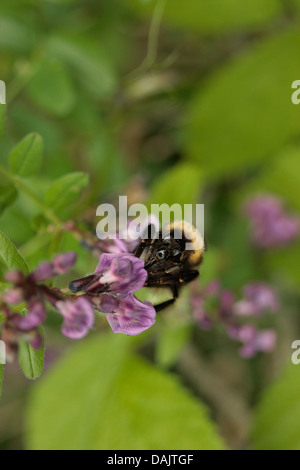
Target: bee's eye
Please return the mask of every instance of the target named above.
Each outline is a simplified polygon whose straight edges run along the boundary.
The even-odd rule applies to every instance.
[[[164,249],[157,251],[156,254],[156,258],[159,260],[163,260],[165,258],[166,254],[166,250],[162,250]]]

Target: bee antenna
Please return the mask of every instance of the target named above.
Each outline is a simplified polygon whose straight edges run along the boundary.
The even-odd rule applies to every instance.
[[[141,234],[141,239],[145,239],[150,240],[155,237],[156,233],[156,228],[154,224],[149,224],[143,231]]]

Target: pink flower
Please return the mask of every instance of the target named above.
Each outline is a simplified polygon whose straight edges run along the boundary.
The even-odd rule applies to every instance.
[[[114,333],[121,333],[129,335],[137,335],[143,332],[155,324],[156,310],[150,302],[141,302],[132,294],[118,297],[118,305],[113,312],[107,313],[107,319]]]
[[[147,276],[147,272],[144,268],[144,261],[131,254],[123,253],[118,253],[114,254],[102,254],[95,272],[96,273],[81,279],[70,282],[70,290],[75,293],[83,291],[86,297],[90,301],[94,308],[106,314],[109,323],[115,333],[122,333],[130,335],[137,335],[144,331],[153,325],[155,321],[156,311],[152,304],[148,302],[140,302],[133,294],[133,292],[142,288],[146,282]]]
[[[244,210],[245,214],[249,216],[251,231],[251,237],[253,242],[257,247],[266,248],[276,248],[286,246],[292,243],[299,237],[300,229],[300,218],[289,214],[284,210],[283,203],[280,199],[273,196],[257,196],[246,203]]]
[[[31,331],[35,329],[44,322],[46,316],[46,312],[43,303],[39,299],[35,300],[30,300],[28,307],[28,313],[24,316],[16,314],[13,317],[13,322],[17,329],[21,331]]]
[[[71,339],[77,340],[83,338],[94,325],[94,314],[93,309],[89,301],[82,297],[80,297],[73,301],[67,300],[58,301],[56,304],[56,307],[64,318],[64,322],[62,328],[62,333],[67,337]]]
[[[256,315],[254,316],[259,316],[268,311],[275,313],[279,310],[280,304],[277,293],[273,288],[266,284],[261,282],[257,282],[244,286],[243,290],[244,298],[238,302],[235,303],[234,308],[234,312],[236,315],[247,316]]]
[[[222,289],[218,281],[213,281],[200,292],[195,292],[192,298],[193,316],[198,325],[204,330],[209,330],[215,325],[222,325],[230,338],[243,344],[239,351],[241,357],[250,358],[260,351],[269,352],[274,349],[276,342],[276,334],[272,329],[260,330],[254,325],[247,323],[241,323],[241,316],[259,316],[269,311],[274,312],[278,310],[280,305],[277,293],[274,288],[264,283],[257,282],[243,286],[243,298],[237,302],[234,295],[231,291]]]

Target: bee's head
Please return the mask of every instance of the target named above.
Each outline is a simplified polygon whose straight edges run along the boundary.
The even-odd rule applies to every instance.
[[[154,263],[158,266],[165,265],[166,262],[170,262],[170,260],[176,261],[180,261],[180,257],[182,253],[182,243],[169,236],[162,238],[162,233],[160,232],[157,238],[153,239],[149,248],[147,251],[145,259],[145,267],[152,266]]]
[[[178,221],[171,224],[162,231],[157,234],[157,237],[153,239],[145,258],[145,267],[151,266],[155,263],[159,265],[175,263],[181,263],[187,266],[195,266],[201,262],[204,249],[204,242],[202,237],[198,231],[190,224],[184,221]],[[188,245],[191,249],[186,249]]]

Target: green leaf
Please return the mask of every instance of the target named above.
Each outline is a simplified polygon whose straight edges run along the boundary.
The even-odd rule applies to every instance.
[[[0,231],[0,256],[6,265],[8,269],[17,269],[23,271],[24,273],[28,273],[28,267],[24,259],[15,246],[8,238],[4,233]]]
[[[12,185],[8,185],[4,186],[0,186],[0,216],[16,199],[18,194],[14,186]]]
[[[166,319],[166,321],[162,324],[160,329],[159,334],[156,353],[156,359],[159,365],[164,368],[167,368],[173,365],[176,361],[180,353],[183,348],[187,343],[189,339],[191,331],[191,325],[187,323],[180,321],[177,319]]]
[[[2,12],[0,19],[0,29],[1,33],[0,38],[0,48],[6,50],[22,52],[22,53],[30,51],[35,44],[35,34],[32,27],[27,26],[23,20],[19,21],[13,18],[6,16],[5,17]]]
[[[54,212],[62,208],[64,208],[75,202],[79,195],[82,189],[88,185],[89,181],[88,177],[85,173],[79,172],[75,172],[66,175],[58,179],[51,185],[46,194],[45,199],[47,205],[51,207]]]
[[[256,409],[254,420],[254,426],[252,436],[252,448],[260,450],[300,450],[300,429],[299,425],[300,419],[300,396],[299,392],[300,374],[300,367],[296,365],[291,365],[281,376],[278,380],[273,383],[264,393]]]
[[[6,113],[6,105],[0,103],[0,138],[2,138],[5,132]]]
[[[281,2],[277,0],[254,0],[243,2],[236,0],[208,0],[189,0],[187,3],[180,0],[172,0],[166,2],[164,14],[164,19],[174,25],[181,28],[197,30],[210,34],[214,34],[223,32],[227,30],[243,30],[246,28],[256,28],[273,19],[282,12]],[[133,6],[136,10],[142,13],[151,14],[155,5],[163,0],[152,0],[148,1],[134,0],[130,0],[129,4]]]
[[[172,220],[189,219],[192,215],[194,224],[196,225],[195,212],[191,214],[186,214],[184,204],[195,204],[200,196],[201,191],[203,184],[203,178],[202,173],[197,166],[187,163],[180,163],[175,166],[156,179],[150,194],[150,199],[148,203],[148,207],[152,214],[158,217],[162,225],[168,224],[168,219]],[[176,204],[174,212],[170,212],[171,206]]]
[[[61,124],[57,119],[53,121],[32,109],[29,105],[18,101],[16,101],[10,111],[10,117],[14,124],[18,129],[20,133],[25,134],[30,133],[33,129],[43,137],[44,144],[45,156],[48,157],[44,163],[44,171],[51,177],[59,176],[62,172],[62,170],[66,172],[65,168],[68,164],[67,159],[62,159],[62,154],[63,140],[62,136],[63,132]],[[60,161],[60,165],[59,169],[57,162]]]
[[[207,415],[205,408],[186,390],[181,386],[176,378],[160,371],[144,360],[132,355],[127,348],[132,340],[121,335],[98,336],[80,344],[72,351],[39,382],[32,392],[27,413],[27,440],[29,449],[104,449],[108,450],[119,449],[129,450],[188,449],[221,449],[223,445]]]
[[[46,111],[60,117],[66,115],[71,111],[75,104],[76,98],[72,83],[66,69],[60,61],[49,59],[41,63],[35,74],[29,82],[27,90],[28,94],[33,101]]]
[[[156,179],[155,183],[151,191],[150,198],[150,203],[155,204],[161,204],[165,203],[169,205],[176,203],[180,204],[183,208],[183,204],[192,204],[196,202],[202,188],[203,180],[202,173],[197,166],[189,163],[182,163],[175,166]]]
[[[44,345],[38,350],[35,349],[25,341],[21,341],[19,345],[19,351],[18,356],[20,365],[26,377],[33,380],[37,378],[42,374],[44,366],[44,354],[45,350]],[[40,328],[40,332],[44,338],[44,332],[42,328]]]
[[[300,241],[298,240],[287,247],[280,249],[270,251],[270,253],[265,253],[263,258],[269,271],[274,277],[275,272],[279,280],[284,280],[284,284],[291,283],[299,290],[300,282],[300,272],[299,268],[300,250]],[[277,261],[280,259],[280,262]]]
[[[300,0],[291,0],[290,7],[291,5],[292,9],[298,13],[300,12]]]
[[[214,247],[210,245],[208,250],[204,254],[204,261],[201,267],[201,276],[200,281],[202,286],[207,286],[211,282],[217,279],[220,272],[220,268],[222,264],[220,251]]]
[[[256,194],[269,193],[282,197],[286,203],[286,209],[293,208],[299,211],[300,209],[299,186],[300,162],[300,146],[292,146],[287,148],[286,148],[277,155],[272,162],[272,165],[267,165],[262,170],[259,175],[243,188],[243,193],[242,197],[252,197]],[[238,196],[238,200],[241,201],[241,195],[239,192]]]
[[[50,38],[47,46],[50,54],[60,59],[70,66],[75,72],[78,78],[86,89],[94,94],[98,98],[104,98],[109,96],[116,90],[116,78],[115,73],[109,59],[109,55],[105,49],[100,50],[98,44],[96,48],[94,43],[87,40],[80,39],[67,36],[54,36]]]
[[[29,177],[37,173],[41,165],[42,160],[43,146],[43,141],[40,135],[35,133],[31,133],[24,138],[11,152],[9,162],[11,170],[16,174],[22,177]]]
[[[186,138],[187,152],[188,156],[203,167],[209,175],[220,177],[229,176],[253,167],[265,160],[269,161],[280,148],[299,133],[299,108],[291,103],[291,85],[298,73],[297,66],[300,44],[300,36],[298,29],[266,40],[255,46],[248,52],[229,62],[203,84],[192,101],[189,113]]]

